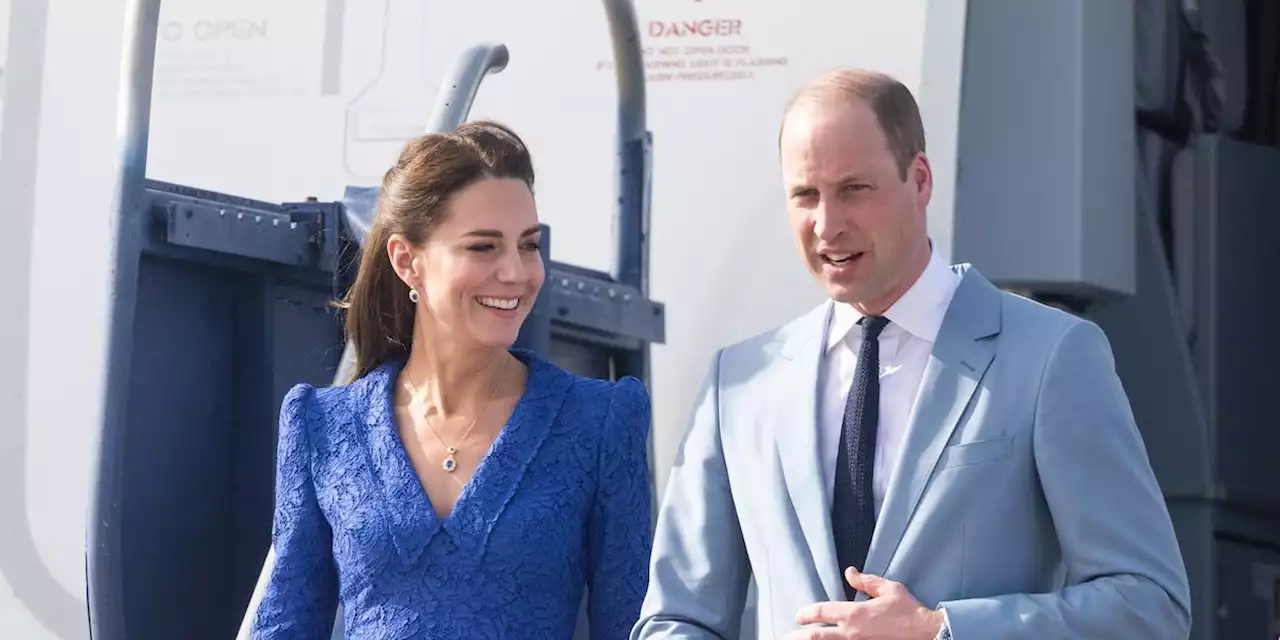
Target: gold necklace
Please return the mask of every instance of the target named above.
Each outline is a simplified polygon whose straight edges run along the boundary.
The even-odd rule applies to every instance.
[[[423,416],[429,429],[445,449],[447,454],[441,466],[445,472],[451,474],[455,472],[457,467],[456,455],[458,451],[457,446],[451,446],[446,443],[431,423],[430,417],[424,412]],[[483,416],[510,371],[510,367],[505,367],[502,375],[494,386],[489,399],[473,419],[458,443],[458,447],[465,443],[472,430],[478,422],[479,418]]]

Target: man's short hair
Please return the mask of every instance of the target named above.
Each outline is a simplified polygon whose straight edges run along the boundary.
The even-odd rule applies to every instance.
[[[883,73],[857,68],[841,68],[826,73],[801,88],[788,103],[779,132],[779,145],[788,116],[797,104],[807,102],[822,101],[833,102],[859,100],[869,105],[886,137],[889,149],[896,158],[901,179],[906,180],[907,171],[916,155],[925,152],[926,147],[924,129],[918,106],[910,90],[893,77]]]

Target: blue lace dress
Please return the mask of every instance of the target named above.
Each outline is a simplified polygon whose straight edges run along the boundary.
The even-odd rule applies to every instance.
[[[571,639],[585,587],[588,594],[590,636],[597,640],[625,639],[639,614],[646,587],[651,538],[651,493],[646,447],[650,418],[649,396],[638,380],[602,381],[575,376],[530,353],[517,350],[512,352],[530,368],[526,388],[508,421],[446,519],[437,516],[411,464],[395,425],[391,392],[403,360],[391,361],[349,385],[320,389],[298,384],[284,398],[280,421],[273,542],[277,557],[252,625],[251,638],[328,640],[339,601],[347,637],[353,639]]]

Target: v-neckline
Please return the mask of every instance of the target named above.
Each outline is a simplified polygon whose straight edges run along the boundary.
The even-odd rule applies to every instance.
[[[472,551],[482,551],[490,530],[518,485],[524,471],[544,439],[559,402],[550,407],[543,400],[564,386],[556,370],[531,353],[513,349],[511,353],[528,367],[525,386],[509,418],[482,458],[446,516],[439,516],[420,475],[414,467],[396,421],[393,400],[395,380],[404,364],[403,358],[382,366],[374,383],[376,397],[371,399],[367,423],[372,466],[383,488],[388,524],[397,547],[406,560],[413,562],[434,536],[443,529],[459,546]]]
[[[426,501],[432,517],[442,523],[449,521],[469,497],[478,482],[482,482],[487,468],[490,464],[491,454],[505,444],[506,436],[512,428],[516,424],[529,389],[532,385],[533,366],[521,360],[527,369],[524,387],[510,413],[497,435],[484,452],[471,476],[463,485],[462,489],[445,516],[440,515],[419,470],[414,465],[413,459],[408,450],[409,446],[394,411],[395,375],[389,380],[392,384],[388,386],[388,400],[392,405],[391,418],[398,443],[397,449],[403,458],[401,462],[409,466],[421,491],[421,498]]]

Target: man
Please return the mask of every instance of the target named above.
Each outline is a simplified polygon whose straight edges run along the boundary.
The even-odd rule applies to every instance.
[[[932,181],[920,116],[911,92],[889,76],[845,69],[822,77],[797,95],[784,118],[779,144],[791,227],[802,258],[831,300],[784,326],[717,353],[670,477],[657,528],[649,591],[632,638],[738,638],[748,584],[754,576],[758,596],[754,624],[761,638],[812,638],[1000,640],[1053,638],[1171,640],[1190,634],[1189,588],[1169,516],[1116,373],[1107,339],[1095,324],[999,290],[967,264],[949,268],[934,254],[925,226]]]

